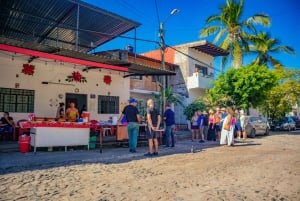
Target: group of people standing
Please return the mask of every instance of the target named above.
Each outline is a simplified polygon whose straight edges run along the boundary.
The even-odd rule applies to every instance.
[[[154,102],[151,98],[147,102],[147,109],[146,120],[147,124],[146,131],[146,136],[148,140],[148,153],[144,154],[144,155],[149,157],[158,155],[158,144],[159,132],[161,132],[160,127],[162,120],[164,120],[166,124],[166,128],[165,132],[166,138],[166,147],[174,147],[175,145],[174,131],[175,123],[175,115],[171,108],[169,104],[166,104],[166,109],[162,119],[157,108],[154,107]],[[121,115],[118,121],[118,125],[125,116],[127,121],[127,126],[129,145],[129,150],[132,154],[136,152],[137,142],[137,138],[139,130],[139,123],[141,123],[141,116],[138,110],[137,105],[137,99],[132,98],[127,106],[123,110]],[[170,137],[171,139],[171,146],[170,143]]]
[[[245,126],[245,118],[243,110],[235,110],[235,112],[229,107],[227,108],[216,108],[216,110],[210,109],[208,114],[205,110],[203,112],[199,110],[194,112],[191,122],[192,141],[197,141],[200,139],[199,143],[203,143],[206,141],[215,141],[220,140],[220,144],[224,144],[233,145],[234,143],[234,132],[236,132],[238,138],[246,139],[247,137],[244,126]]]

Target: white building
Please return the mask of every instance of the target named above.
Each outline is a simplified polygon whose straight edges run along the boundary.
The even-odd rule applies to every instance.
[[[172,64],[176,64],[179,68],[174,70],[176,71],[176,76],[169,76],[167,80],[167,85],[172,87],[174,93],[176,93],[186,97],[186,104],[193,102],[195,99],[206,96],[205,92],[208,88],[212,87],[212,81],[214,80],[215,68],[214,61],[215,57],[220,56],[224,56],[229,55],[227,51],[204,40],[200,41],[188,43],[166,48],[165,53],[165,61]],[[156,51],[147,52],[142,55],[157,59],[161,59],[161,54],[160,50],[154,50]],[[182,114],[182,108],[176,107],[175,109],[177,113]],[[183,121],[182,116],[176,121]]]
[[[27,118],[29,112],[41,117],[55,117],[57,108],[59,102],[64,102],[66,106],[72,101],[76,103],[79,110],[85,105],[93,120],[107,120],[112,116],[119,116],[123,106],[127,104],[130,97],[130,76],[137,74],[176,74],[156,69],[143,65],[139,65],[126,59],[116,59],[101,55],[92,54],[95,48],[129,31],[137,28],[141,24],[81,1],[55,0],[31,0],[27,1],[19,0],[1,2],[0,10],[2,14],[0,26],[0,112],[8,111],[15,120]],[[31,76],[21,71],[26,67],[31,68],[34,66],[34,72]]]

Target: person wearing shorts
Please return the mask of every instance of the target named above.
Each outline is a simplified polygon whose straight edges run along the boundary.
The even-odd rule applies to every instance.
[[[241,137],[242,129],[240,119],[240,114],[238,109],[236,109],[235,112],[236,123],[235,126],[235,131],[237,135],[237,138],[240,139]]]
[[[221,112],[220,108],[217,108],[215,114],[215,118],[214,116],[215,120],[215,124],[216,138],[218,140],[220,140],[221,130]]]
[[[151,99],[150,98],[147,102],[147,117],[148,127],[147,131],[148,147],[149,149],[148,153],[144,154],[144,156],[154,156],[158,155],[158,144],[159,132],[156,130],[159,130],[160,125],[161,121],[161,117],[158,110],[155,108],[154,107],[154,101]],[[154,151],[153,149],[154,146]]]
[[[198,140],[199,135],[199,131],[198,118],[198,111],[196,111],[195,110],[194,115],[191,120],[191,128],[192,136],[191,134],[192,139],[190,140],[194,141]]]

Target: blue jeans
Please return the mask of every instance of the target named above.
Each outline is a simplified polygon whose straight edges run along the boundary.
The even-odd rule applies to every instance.
[[[171,125],[173,126],[166,126],[166,132],[165,130],[166,140],[166,146],[169,147],[170,145],[170,135],[171,137],[172,145],[170,146],[174,147],[175,146],[175,142],[174,131],[175,125]]]
[[[129,122],[127,126],[128,135],[129,139],[129,148],[131,151],[135,151],[137,146],[137,140],[139,129],[138,123],[133,122]]]
[[[5,125],[7,126],[0,127],[0,133],[2,133],[6,131],[11,134],[13,133],[13,127],[11,126]]]

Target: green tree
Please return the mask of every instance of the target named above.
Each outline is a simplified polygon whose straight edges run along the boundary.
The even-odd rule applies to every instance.
[[[298,70],[289,70],[281,74],[282,78],[280,81],[278,85],[271,89],[267,94],[266,98],[263,102],[259,108],[265,115],[272,119],[277,119],[283,116],[287,113],[291,111],[292,111],[292,107],[299,102],[300,92],[300,71]]]
[[[168,103],[174,103],[175,105],[179,105],[183,107],[184,107],[183,101],[183,97],[178,94],[173,93],[171,87],[167,87],[164,91],[163,89],[158,93],[153,93],[154,99],[155,97],[155,102],[159,105],[161,105],[161,108],[159,108],[160,112],[162,113],[164,110],[163,106],[161,102],[162,97],[162,93],[166,94],[165,95],[165,102]]]
[[[259,34],[249,37],[250,41],[254,43],[248,47],[250,47],[250,52],[251,52],[257,55],[257,56],[253,62],[256,64],[261,65],[266,65],[271,64],[275,69],[279,70],[283,70],[284,66],[281,64],[279,60],[273,57],[273,55],[280,53],[296,54],[293,48],[289,46],[281,45],[281,42],[277,39],[273,38],[272,39],[270,34],[264,32],[260,32]]]
[[[221,13],[209,16],[206,20],[206,27],[200,31],[200,37],[206,37],[210,35],[216,35],[213,42],[214,43],[220,42],[220,47],[224,49],[229,51],[230,54],[222,58],[222,66],[224,67],[227,61],[229,56],[232,58],[232,65],[235,69],[242,65],[243,52],[249,50],[248,43],[248,37],[249,33],[245,31],[249,31],[251,34],[256,33],[255,25],[260,24],[264,26],[270,26],[270,19],[267,15],[261,14],[256,14],[244,20],[242,18],[244,7],[244,0],[227,0],[225,4],[220,7],[220,12]]]
[[[197,99],[195,100],[184,109],[184,115],[186,115],[187,119],[190,120],[191,120],[194,114],[194,112],[199,110],[203,111],[207,109],[207,105],[206,101],[205,101],[202,99]]]
[[[208,97],[214,105],[224,105],[231,106],[240,107],[247,110],[251,107],[255,108],[259,106],[266,99],[266,95],[268,91],[278,83],[279,77],[274,71],[270,70],[265,66],[253,65],[242,67],[239,69],[230,69],[226,72],[219,75],[218,79],[214,83],[214,87],[208,91]]]

